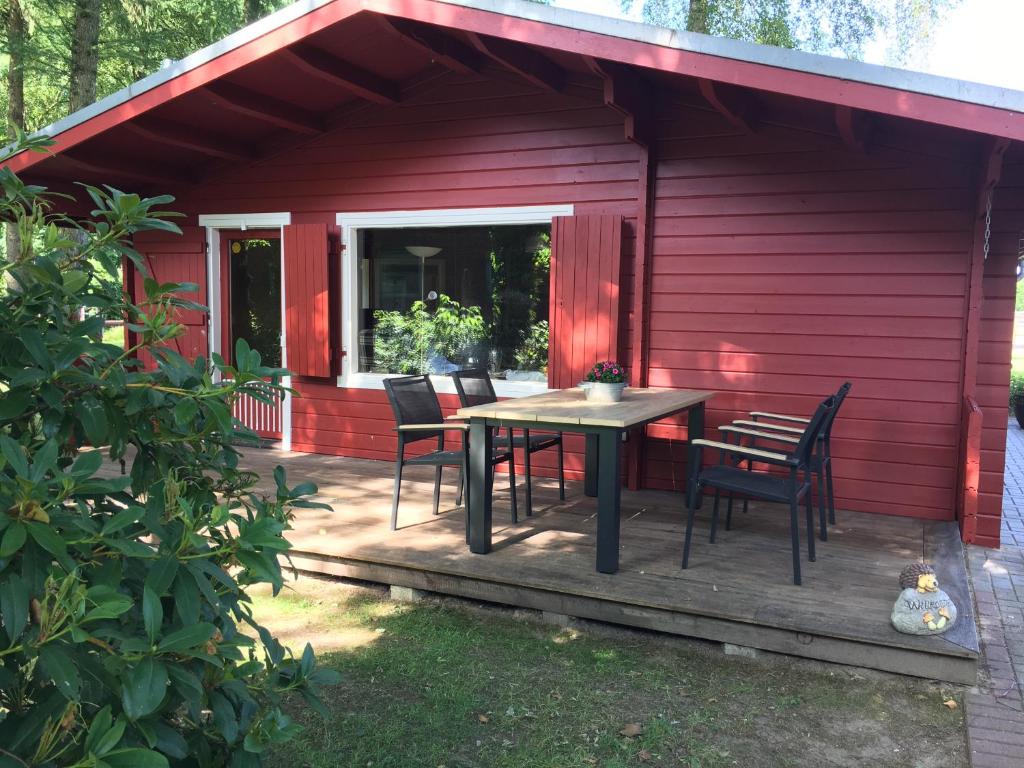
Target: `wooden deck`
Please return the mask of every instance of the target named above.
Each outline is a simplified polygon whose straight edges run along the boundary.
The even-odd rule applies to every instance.
[[[780,507],[753,504],[747,516],[736,510],[732,531],[720,530],[717,544],[708,544],[709,503],[699,512],[689,570],[679,569],[684,523],[681,495],[662,492],[622,492],[621,571],[609,576],[595,571],[596,500],[583,496],[580,484],[569,483],[566,502],[559,503],[553,481],[535,481],[535,515],[510,525],[507,485],[496,479],[494,551],[487,555],[472,555],[465,544],[464,511],[453,507],[455,470],[447,470],[439,517],[431,515],[432,469],[413,467],[406,470],[397,532],[388,530],[393,464],[383,462],[250,449],[242,463],[269,478],[274,464],[285,465],[291,485],[308,479],[320,485],[320,500],[333,504],[333,511],[298,510],[291,538],[294,564],[302,570],[409,587],[741,645],[799,656],[969,684],[975,683],[978,639],[962,549],[955,525],[887,516],[840,512],[828,542],[819,542],[817,563],[804,563],[804,586],[791,584],[788,526]],[[898,592],[897,573],[906,563],[922,559],[935,563],[942,587],[955,599],[961,614],[957,627],[941,637],[914,637],[896,633],[888,618]]]

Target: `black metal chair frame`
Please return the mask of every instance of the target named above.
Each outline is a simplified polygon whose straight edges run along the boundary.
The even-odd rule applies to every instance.
[[[831,433],[841,407],[852,386],[851,382],[844,382],[835,393],[835,407],[820,433],[812,459],[812,472],[817,478],[820,515],[819,537],[823,541],[827,541],[827,527],[825,523],[826,503],[828,523],[834,525],[836,520],[832,470]],[[795,444],[810,418],[759,411],[752,411],[750,420],[736,420],[732,424],[718,428],[725,434],[736,434],[738,441],[744,436],[748,437],[750,447],[756,447],[761,439],[777,443]],[[727,512],[727,531],[730,525],[733,499],[730,495]],[[803,425],[799,427],[770,423],[761,419],[787,422],[791,425]],[[747,511],[748,501],[744,500],[743,512]]]
[[[532,517],[532,483],[531,454],[554,447],[557,448],[557,457],[559,492],[559,499],[565,501],[565,493],[563,437],[561,432],[551,433],[531,434],[530,429],[522,429],[522,436],[516,436],[513,429],[508,429],[508,437],[495,437],[494,444],[498,450],[509,449],[513,454],[516,448],[523,449],[526,484],[526,515]],[[473,368],[451,373],[462,406],[467,407],[496,402],[497,398],[488,370],[483,368]],[[518,522],[514,505],[513,507],[513,522]]]
[[[440,489],[443,467],[448,466],[459,466],[460,476],[456,505],[460,504],[464,496],[466,500],[466,534],[468,543],[469,458],[468,425],[462,422],[444,420],[436,393],[428,375],[386,378],[383,384],[395,417],[398,441],[390,528],[396,530],[403,468],[408,465],[427,465],[436,467],[433,495],[433,515],[439,514]],[[496,450],[491,460],[491,467],[504,461],[509,463],[511,500],[513,519],[516,519],[514,460],[511,451]],[[437,441],[435,450],[409,458],[405,458],[405,449],[409,444],[430,439]],[[445,433],[454,431],[462,434],[461,450],[445,450]]]
[[[825,421],[835,408],[835,397],[831,396],[822,402],[810,420],[792,451],[785,453],[770,451],[724,442],[701,439],[693,440],[689,461],[693,469],[687,495],[687,523],[683,551],[682,568],[687,568],[693,528],[698,499],[706,486],[716,488],[716,494],[711,521],[710,541],[714,544],[718,520],[719,492],[740,493],[750,497],[789,504],[793,578],[794,584],[801,585],[799,518],[798,510],[801,499],[805,500],[809,561],[815,561],[814,525],[811,498],[811,458]],[[729,457],[746,461],[755,461],[787,469],[787,476],[777,477],[768,474],[751,472],[725,460]],[[701,466],[703,448],[719,449],[719,464],[706,468]]]

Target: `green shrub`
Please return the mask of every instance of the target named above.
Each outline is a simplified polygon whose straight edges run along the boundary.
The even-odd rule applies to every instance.
[[[1024,395],[1024,371],[1013,371],[1011,374],[1009,392],[1009,401],[1010,409],[1013,410],[1016,399]]]
[[[533,324],[522,343],[515,351],[514,358],[518,370],[539,371],[546,373],[548,365],[549,326],[547,321],[543,320]]]
[[[409,374],[428,373],[430,355],[437,354],[452,362],[463,361],[473,349],[483,344],[488,339],[488,328],[479,306],[465,307],[445,294],[440,294],[435,311],[430,311],[424,302],[416,300],[408,312],[377,310],[374,314],[374,367],[383,372]]]
[[[282,371],[263,367],[259,355],[240,342],[234,368],[219,359],[188,361],[165,344],[185,332],[175,318],[179,310],[202,309],[177,295],[196,287],[145,280],[145,299],[137,306],[127,303],[110,274],[124,255],[144,267],[129,243],[131,234],[145,230],[179,231],[161,209],[172,197],[142,198],[115,190],[85,187],[93,206],[88,222],[76,223],[51,213],[54,197],[2,169],[0,213],[20,227],[22,250],[0,261],[0,270],[13,286],[0,300],[0,661],[0,766],[73,766],[77,768],[161,768],[165,766],[259,766],[264,748],[291,738],[299,729],[280,708],[282,696],[294,690],[317,706],[315,684],[330,679],[316,668],[310,647],[296,660],[252,617],[245,587],[263,581],[282,588],[281,555],[287,553],[290,507],[313,505],[302,497],[316,490],[310,483],[289,489],[283,469],[275,471],[276,493],[268,499],[253,491],[256,476],[238,469],[237,428],[230,409],[242,390],[263,399],[279,394]],[[138,342],[129,349],[101,342],[105,319],[125,318]],[[102,471],[103,455],[132,462],[127,476]],[[147,370],[139,361],[143,352],[152,363]]]

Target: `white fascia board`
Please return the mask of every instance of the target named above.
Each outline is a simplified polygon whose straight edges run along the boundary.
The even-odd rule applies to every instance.
[[[218,214],[204,214],[198,216],[198,223],[199,227],[216,228],[235,228],[242,229],[276,227],[287,226],[291,224],[291,212],[273,212],[271,213]]]

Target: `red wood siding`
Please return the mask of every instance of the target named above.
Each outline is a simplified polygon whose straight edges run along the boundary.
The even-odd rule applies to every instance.
[[[136,235],[134,243],[136,248],[143,256],[143,265],[146,272],[159,282],[195,283],[198,287],[198,293],[184,294],[184,298],[207,304],[207,285],[204,231],[200,227],[185,226],[181,237],[161,232],[144,232]],[[185,326],[185,333],[171,342],[171,347],[186,357],[207,356],[209,352],[207,314],[193,310],[184,310],[177,313],[177,320]],[[145,297],[143,283],[146,276],[141,270],[135,270],[134,294],[139,300]]]
[[[284,227],[285,297],[285,332],[287,348],[287,368],[297,375],[326,378],[331,374],[330,283],[328,228],[324,223],[292,224]]]
[[[556,217],[552,223],[551,309],[549,361],[549,387],[562,389],[574,387],[598,360],[617,360],[619,343],[620,285],[623,217],[614,215]]]
[[[404,95],[400,108],[369,107],[348,118],[348,125],[317,138],[302,148],[218,177],[180,203],[192,213],[291,211],[294,223],[334,224],[337,212],[560,204],[573,203],[577,215],[612,214],[626,219],[622,251],[624,285],[629,285],[637,198],[638,148],[623,139],[622,116],[601,104],[597,81],[569,82],[566,95],[551,95],[519,82],[448,74],[429,80]],[[293,399],[293,449],[389,460],[394,458],[393,418],[382,390],[339,389],[333,382],[299,377],[294,382],[299,396]],[[566,461],[570,478],[582,473],[582,441],[569,440]],[[531,458],[539,473],[555,468],[554,452],[543,452]],[[446,409],[454,409],[454,396],[441,396]],[[628,288],[620,294],[620,305],[631,300]],[[619,337],[625,335],[625,322],[620,321]]]
[[[968,259],[977,146],[951,131],[910,124],[879,123],[876,142],[863,154],[845,146],[830,127],[796,127],[802,121],[766,120],[754,135],[739,132],[714,111],[679,103],[660,93],[651,267],[649,384],[717,390],[709,410],[710,429],[755,408],[805,414],[846,379],[855,385],[834,432],[839,508],[949,520],[954,510]],[[619,303],[619,357],[628,358],[636,319],[631,315],[639,150],[623,140],[621,115],[598,105],[594,84],[571,82],[566,95],[545,94],[513,81],[446,75],[420,82],[395,108],[369,107],[348,114],[342,126],[296,149],[245,168],[220,174],[180,202],[182,209],[195,213],[290,211],[296,224],[332,225],[336,212],[573,203],[578,216],[609,214],[625,216]],[[1024,217],[1024,176],[1008,157],[1007,192],[997,194],[997,236],[986,272],[981,334],[978,402],[984,410],[978,535],[997,536],[1004,427],[992,413],[1005,406],[1012,285],[1012,240]],[[392,460],[395,448],[391,414],[382,390],[340,390],[329,380],[298,377],[293,410],[294,449]],[[677,489],[684,465],[684,426],[673,423],[652,426],[642,482],[649,486]],[[573,441],[566,461],[571,476],[581,471],[580,444]],[[555,458],[541,453],[534,458],[540,472],[551,469]],[[454,407],[454,397],[442,397],[446,410]],[[190,257],[202,264],[201,246]]]
[[[920,157],[882,145],[865,155],[846,148],[836,137],[766,126],[755,135],[741,134],[717,115],[678,106],[664,110],[660,121],[652,273],[649,384],[715,390],[719,393],[709,404],[708,423],[712,429],[753,409],[804,414],[847,379],[854,386],[834,431],[837,505],[846,509],[944,519],[952,519],[960,407],[961,348],[973,174],[969,166]],[[649,430],[654,439],[647,453],[645,484],[678,488],[685,428],[679,424],[658,424]]]
[[[984,413],[981,441],[981,467],[975,544],[995,547],[999,546],[1006,436],[1008,421],[1008,390],[1012,344],[1017,262],[1020,239],[1024,231],[1024,154],[1015,146],[1006,154],[1001,182],[995,191],[989,257],[985,264],[978,358],[977,400]]]

